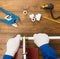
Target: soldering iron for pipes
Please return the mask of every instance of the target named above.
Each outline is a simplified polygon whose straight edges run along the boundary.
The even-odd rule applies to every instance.
[[[60,16],[55,17],[53,13],[53,10],[54,6],[51,2],[50,4],[45,4],[41,5],[41,8],[47,10],[45,9],[49,9],[51,17],[54,19],[60,19]]]

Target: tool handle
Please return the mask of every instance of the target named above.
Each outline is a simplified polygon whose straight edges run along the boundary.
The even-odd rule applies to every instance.
[[[7,15],[8,15],[12,16],[13,14],[4,9],[5,8],[0,7],[0,10]]]

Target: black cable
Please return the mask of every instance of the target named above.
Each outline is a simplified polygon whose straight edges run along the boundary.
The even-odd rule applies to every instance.
[[[60,16],[56,17],[54,17],[53,13],[53,9],[50,9],[51,17],[54,19],[59,19],[60,17]]]

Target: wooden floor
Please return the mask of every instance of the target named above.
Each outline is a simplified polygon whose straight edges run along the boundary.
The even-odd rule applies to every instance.
[[[40,8],[40,5],[46,3],[53,3],[55,6],[54,11],[53,9],[54,15],[55,16],[59,16],[60,14],[60,0],[0,0],[0,6],[13,13],[17,15],[18,16],[20,16],[21,21],[17,21],[18,27],[19,28],[14,28],[13,26],[7,25],[2,22],[0,22],[0,59],[2,59],[2,57],[4,54],[6,50],[6,43],[9,38],[16,36],[16,34],[21,34],[22,36],[26,35],[24,36],[31,36],[35,33],[46,33],[51,36],[54,35],[52,36],[59,35],[60,35],[60,24],[55,23],[46,19],[42,18],[40,22],[37,22],[37,21],[33,23],[33,21],[32,23],[29,17],[29,14],[34,13],[35,14],[40,13],[44,16],[47,16],[51,18],[50,13],[49,12],[44,10]],[[56,51],[56,52],[60,58],[60,40],[50,40],[50,44]],[[27,46],[31,47],[35,46],[34,42],[32,41],[27,41]],[[24,16],[26,15],[23,15],[23,10],[26,10],[24,9],[28,10],[28,15]],[[0,18],[2,18],[6,15],[4,14],[3,14],[0,10]],[[43,59],[41,52],[39,52],[39,59]],[[57,20],[60,21],[60,19]],[[21,44],[22,46],[22,43]]]

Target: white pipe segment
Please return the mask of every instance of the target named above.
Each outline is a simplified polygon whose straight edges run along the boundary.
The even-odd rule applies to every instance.
[[[22,37],[23,43],[23,59],[26,59],[26,44],[25,39],[31,40],[35,40],[34,39],[33,37],[24,37],[26,36]],[[60,39],[60,36],[49,36],[49,39]]]
[[[53,39],[51,40],[56,39],[60,39],[60,36],[49,36],[49,39]],[[35,38],[31,37],[24,37],[29,40],[33,40]]]
[[[25,47],[26,44],[25,39],[25,35],[23,38],[23,59],[26,59],[26,45]]]

